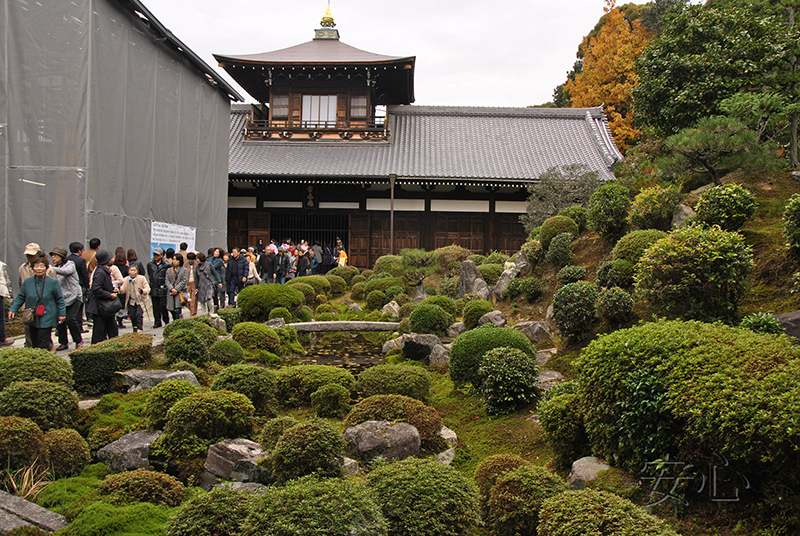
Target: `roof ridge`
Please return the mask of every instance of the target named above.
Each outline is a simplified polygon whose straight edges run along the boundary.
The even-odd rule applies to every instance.
[[[464,116],[544,117],[551,118],[567,118],[584,119],[588,113],[594,119],[604,118],[602,107],[584,108],[555,108],[533,107],[509,107],[487,106],[448,106],[426,105],[391,105],[388,111],[395,115],[441,115]]]

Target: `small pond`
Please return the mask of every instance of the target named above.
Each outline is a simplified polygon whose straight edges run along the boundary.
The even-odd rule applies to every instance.
[[[384,358],[381,351],[383,344],[389,337],[389,333],[363,332],[331,332],[316,334],[316,340],[309,348],[307,345],[307,354],[301,357],[299,364],[318,364],[338,366],[345,368],[355,375],[372,366],[384,363]]]

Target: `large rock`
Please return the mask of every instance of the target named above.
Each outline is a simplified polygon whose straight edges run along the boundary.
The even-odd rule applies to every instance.
[[[408,359],[420,361],[427,365],[442,366],[449,364],[449,351],[443,347],[437,336],[428,334],[415,334],[406,334],[386,342],[383,346],[382,351],[384,354],[395,348],[402,348],[404,357]]]
[[[450,448],[438,454],[435,459],[437,463],[444,465],[450,465],[455,458],[456,454],[456,448]]]
[[[511,267],[504,270],[504,271],[499,278],[497,283],[494,288],[494,295],[498,298],[502,298],[503,292],[507,289],[510,282],[514,279],[520,274],[520,270],[515,267]]]
[[[123,382],[128,386],[128,393],[142,390],[149,389],[167,380],[185,380],[198,387],[199,383],[193,373],[189,371],[142,370],[136,369],[132,369],[122,373]]]
[[[478,294],[476,286],[482,290],[485,287],[488,293],[488,286],[474,262],[470,260],[466,260],[461,263],[457,297],[460,298],[467,294]],[[482,285],[479,284],[480,281]]]
[[[502,327],[506,325],[507,321],[503,313],[498,310],[494,310],[481,316],[478,322],[479,325],[490,323],[498,327]]]
[[[352,457],[366,462],[380,457],[392,461],[402,460],[419,454],[421,442],[419,434],[415,427],[405,422],[394,423],[386,421],[367,421],[346,430],[344,436],[346,443],[346,453]]]
[[[161,436],[162,432],[136,431],[127,434],[100,449],[97,453],[98,460],[104,462],[111,472],[116,473],[142,468],[147,469],[150,465],[149,460],[150,446],[157,438]]]
[[[265,324],[269,327],[273,329],[277,329],[285,327],[286,323],[285,319],[282,317],[277,317],[267,321]]]
[[[426,288],[422,285],[418,285],[415,289],[413,298],[412,299],[413,302],[419,302],[423,301],[429,297]]]
[[[363,310],[362,309],[357,303],[353,303],[348,306],[348,310],[351,311],[361,312]]]
[[[238,439],[227,439],[212,445],[208,449],[206,461],[204,465],[205,473],[200,486],[207,490],[212,489],[219,481],[230,480],[238,482],[251,482],[263,484],[269,484],[274,482],[270,472],[256,463],[265,456],[263,450],[259,444],[249,440],[240,438]]]
[[[456,447],[458,443],[458,439],[456,433],[452,430],[445,426],[442,427],[438,434],[444,441],[448,446],[452,447]]]
[[[388,313],[395,316],[395,317],[399,317],[400,306],[397,302],[393,300],[383,306],[381,310],[381,314],[385,314]]]
[[[523,333],[533,344],[550,343],[552,342],[552,337],[547,322],[539,321],[525,321],[512,326]]]
[[[567,480],[568,485],[573,489],[578,490],[583,489],[587,483],[596,479],[599,472],[609,469],[610,466],[598,458],[594,457],[585,457],[577,460],[572,464],[572,468]]]
[[[446,336],[450,338],[456,338],[467,330],[466,329],[464,322],[456,322],[447,328],[446,332]]]
[[[223,332],[227,332],[226,322],[216,313],[209,313],[209,325],[214,328],[218,330]]]
[[[516,267],[520,272],[520,277],[526,277],[533,274],[533,267],[526,257],[520,252],[518,252],[515,257],[515,263]]]
[[[671,223],[672,228],[677,228],[682,227],[686,225],[688,221],[696,215],[695,211],[687,205],[680,203],[674,212]]]
[[[778,315],[774,315],[780,322],[785,332],[788,336],[794,338],[795,342],[800,342],[800,311],[787,313]]]
[[[4,534],[13,529],[26,526],[32,526],[37,527],[49,533],[55,532],[68,526],[68,522],[65,517],[19,497],[0,491],[0,533]]]
[[[491,301],[491,297],[492,293],[491,289],[488,285],[485,280],[481,279],[474,282],[474,294],[478,296],[481,299]]]

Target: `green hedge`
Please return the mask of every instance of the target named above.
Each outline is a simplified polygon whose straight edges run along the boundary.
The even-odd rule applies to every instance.
[[[314,290],[317,295],[321,294],[326,295],[330,294],[331,286],[330,282],[324,276],[318,275],[312,275],[310,276],[305,276],[297,277],[286,282],[287,285],[294,285],[302,283],[310,285]]]
[[[242,321],[264,322],[268,321],[270,312],[277,307],[284,307],[290,311],[294,311],[298,307],[303,304],[304,296],[299,290],[293,288],[289,285],[271,284],[247,286],[239,293],[237,301]]]
[[[0,390],[4,389],[14,381],[27,381],[37,379],[63,384],[69,387],[73,386],[73,370],[70,362],[46,350],[29,348],[9,348],[0,350]]]
[[[321,419],[312,419],[290,428],[283,433],[270,454],[269,463],[274,477],[280,482],[284,482],[311,474],[315,474],[321,477],[341,477],[343,473],[343,459],[345,452],[345,441],[342,433],[327,422]]]
[[[612,256],[614,260],[625,260],[634,265],[639,261],[648,247],[667,236],[666,232],[655,229],[641,230],[633,231],[623,236],[614,247],[612,251]]]
[[[77,424],[79,411],[78,404],[78,398],[72,390],[60,383],[54,383],[38,380],[23,382],[14,382],[0,393],[0,416],[15,416],[29,419],[36,423],[44,432],[51,429],[70,428]]]
[[[328,365],[299,365],[282,368],[276,372],[277,385],[276,394],[278,401],[288,406],[311,405],[311,395],[321,387],[334,383],[341,385],[352,392],[356,382],[355,377],[348,371],[342,368]]]
[[[478,372],[484,354],[490,350],[500,347],[508,347],[520,349],[535,360],[536,351],[529,339],[519,331],[514,329],[505,327],[499,328],[493,327],[482,327],[468,331],[458,336],[451,345],[449,370],[451,379],[456,385],[462,385],[470,383],[476,386],[480,386],[480,378]]]
[[[560,215],[549,218],[542,224],[539,238],[543,252],[549,249],[550,242],[556,235],[567,232],[571,234],[574,240],[579,234],[578,225],[569,217]]]
[[[144,333],[130,333],[70,353],[70,360],[72,365],[76,391],[83,394],[102,394],[111,392],[119,385],[118,372],[143,366],[152,358],[152,336]]]
[[[404,365],[387,365],[372,366],[359,374],[356,386],[359,392],[363,393],[365,398],[375,395],[396,394],[407,396],[424,402],[430,396],[431,378],[427,371],[421,367]]]

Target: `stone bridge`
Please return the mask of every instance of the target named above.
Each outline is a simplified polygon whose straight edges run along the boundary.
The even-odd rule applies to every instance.
[[[380,322],[358,321],[318,321],[316,322],[308,322],[290,323],[285,325],[293,327],[297,332],[326,332],[349,331],[388,331],[392,332],[398,329],[399,323],[395,322]]]

